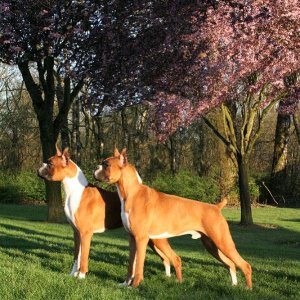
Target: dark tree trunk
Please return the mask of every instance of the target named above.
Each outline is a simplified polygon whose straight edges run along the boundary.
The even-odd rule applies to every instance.
[[[252,225],[253,223],[251,207],[251,202],[249,189],[248,164],[248,160],[241,155],[238,155],[237,159],[238,167],[238,179],[240,195],[241,213],[241,225]]]
[[[79,99],[76,99],[73,104],[72,117],[72,144],[71,142],[72,148],[72,155],[74,159],[75,162],[80,165],[81,163],[81,148],[80,133],[80,108]]]
[[[43,161],[45,161],[50,157],[56,153],[55,146],[59,131],[58,128],[55,128],[53,120],[53,106],[55,93],[53,71],[54,61],[52,57],[47,57],[44,62],[43,66],[41,62],[38,65],[39,77],[41,84],[40,86],[35,83],[30,72],[28,62],[20,62],[18,65],[25,83],[27,89],[30,95],[39,124],[41,147],[42,145]],[[58,182],[51,182],[45,181],[46,195],[46,199],[48,206],[48,213],[47,220],[50,222],[63,222],[65,219],[62,205],[61,188],[61,184]],[[45,73],[47,74],[46,79],[44,77]],[[42,94],[42,90],[44,90],[44,95]]]
[[[96,146],[96,155],[98,162],[101,158],[103,159],[104,146],[103,135],[103,130],[102,117],[100,116],[98,116],[94,118],[95,125],[96,123],[97,130],[94,131],[94,134],[96,143],[95,148]]]
[[[63,121],[61,131],[61,148],[64,149],[68,147],[70,147],[70,140],[69,133],[68,120],[67,118]]]
[[[122,132],[123,136],[122,137],[122,141],[123,147],[127,147],[125,148],[130,149],[130,137],[128,127],[128,118],[126,114],[126,111],[123,109],[120,114],[121,116],[121,120]]]
[[[64,84],[62,84],[62,80],[60,76],[56,74],[57,83],[56,84],[56,95],[60,111],[63,108],[64,102],[67,96],[66,93],[70,93],[69,87],[70,83],[68,79],[64,77]],[[67,147],[70,147],[70,143],[68,118],[66,117],[62,122],[60,135],[61,133],[61,148],[64,149]]]
[[[47,221],[51,222],[60,223],[65,222],[65,215],[63,209],[62,203],[61,186],[61,182],[53,182],[45,180],[46,198],[48,209]],[[54,155],[56,151],[55,145],[57,138],[54,133],[53,125],[50,117],[39,120],[40,136],[41,143],[42,147],[43,159],[44,162],[50,157]]]
[[[168,152],[169,152],[169,156],[170,168],[173,175],[176,175],[178,170],[178,164],[177,153],[177,149],[175,133],[175,134],[169,137],[169,146],[167,146]]]
[[[287,164],[288,144],[290,136],[291,120],[290,115],[286,115],[278,114],[277,121],[275,136],[275,140],[273,156],[273,160],[271,178],[271,183],[272,191],[277,195],[284,195],[286,190],[286,168]]]
[[[298,143],[300,146],[300,121],[299,110],[298,110],[294,113],[293,117],[293,121],[297,137]]]

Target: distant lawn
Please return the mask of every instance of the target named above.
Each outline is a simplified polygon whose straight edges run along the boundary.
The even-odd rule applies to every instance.
[[[172,246],[182,258],[184,280],[180,285],[175,281],[174,271],[171,278],[165,278],[162,262],[148,249],[145,267],[145,279],[138,289],[121,288],[117,284],[125,279],[128,259],[128,245],[126,232],[121,229],[95,235],[93,240],[89,267],[90,272],[86,280],[80,281],[68,276],[72,263],[72,231],[69,225],[46,224],[46,207],[0,205],[0,299],[43,299],[47,300],[56,299],[210,299],[300,299],[300,209],[262,208],[253,208],[255,226],[247,228],[238,226],[239,209],[225,209],[224,214],[229,221],[232,234],[240,254],[253,266],[253,291],[245,290],[245,281],[240,271],[238,275],[239,285],[232,288],[229,272],[208,254],[199,241],[191,240],[188,236],[171,239]]]

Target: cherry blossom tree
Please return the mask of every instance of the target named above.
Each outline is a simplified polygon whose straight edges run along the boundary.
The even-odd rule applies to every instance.
[[[155,86],[158,91],[153,105],[156,117],[154,127],[159,137],[163,139],[181,126],[187,126],[197,118],[201,117],[214,107],[222,105],[224,114],[224,123],[226,135],[221,135],[215,126],[205,117],[203,118],[210,127],[225,144],[236,162],[238,167],[241,209],[241,223],[246,225],[254,223],[252,218],[248,183],[249,156],[260,133],[265,117],[270,110],[280,101],[286,109],[294,110],[299,99],[299,94],[294,92],[299,88],[299,80],[290,85],[284,84],[287,78],[299,72],[300,47],[299,30],[300,9],[298,1],[290,0],[244,1],[237,1],[219,1],[215,7],[209,7],[205,10],[196,9],[190,17],[190,32],[181,35],[181,40],[179,44],[180,62],[175,63],[155,80]]]

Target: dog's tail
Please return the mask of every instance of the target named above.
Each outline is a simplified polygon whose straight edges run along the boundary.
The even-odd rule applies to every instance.
[[[222,198],[220,202],[215,205],[220,209],[220,210],[224,208],[226,205],[228,201],[226,197]]]

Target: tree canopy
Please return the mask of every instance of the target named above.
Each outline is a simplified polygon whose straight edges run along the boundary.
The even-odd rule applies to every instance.
[[[215,8],[211,6],[205,11],[197,9],[190,15],[189,22],[192,29],[190,33],[181,35],[179,50],[183,59],[176,62],[174,66],[157,79],[160,92],[156,97],[157,111],[156,128],[163,134],[173,132],[178,126],[188,124],[211,108],[219,105],[223,102],[232,101],[237,103],[248,95],[259,94],[264,97],[263,106],[281,94],[284,101],[283,111],[294,112],[299,99],[299,81],[294,79],[299,74],[300,44],[299,33],[300,29],[299,24],[300,9],[298,1],[238,1],[219,1]],[[184,106],[185,112],[180,114]],[[166,103],[172,103],[171,107]]]

